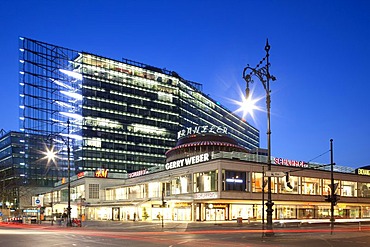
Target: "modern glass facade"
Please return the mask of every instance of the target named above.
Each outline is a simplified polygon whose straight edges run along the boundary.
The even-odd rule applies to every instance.
[[[22,203],[30,204],[31,191],[35,191],[34,187],[52,186],[57,180],[61,178],[63,172],[53,164],[48,162],[40,151],[45,147],[44,140],[40,135],[27,135],[21,132],[16,132],[12,131],[0,136],[0,191],[1,207],[15,209],[19,208],[20,204]],[[28,159],[28,163],[23,162]],[[27,145],[32,142],[32,145]]]
[[[25,38],[20,38],[20,129],[26,133],[52,137],[53,142],[47,145],[56,145],[65,155],[65,148],[69,142],[72,149],[71,158],[72,169],[76,172],[94,170],[104,168],[114,172],[130,172],[153,167],[163,168],[165,162],[165,152],[176,145],[178,133],[181,129],[196,126],[223,126],[240,145],[248,149],[259,148],[259,131],[222,106],[202,92],[201,84],[184,79],[175,72],[162,69],[125,59],[120,61],[69,49]],[[66,167],[66,157],[58,160],[61,167]],[[69,136],[70,142],[65,141]]]
[[[15,139],[22,139],[9,132],[0,137],[0,187],[1,207],[2,209],[12,207],[17,204],[18,197],[18,193],[17,185],[20,183],[19,178],[19,172],[21,164],[21,160],[23,148],[21,147],[19,141],[17,146]]]

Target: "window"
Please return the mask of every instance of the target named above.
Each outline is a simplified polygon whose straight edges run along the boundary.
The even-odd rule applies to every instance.
[[[265,182],[263,183],[262,181],[263,175],[262,173],[254,172],[252,174],[252,192],[262,192],[262,187],[264,184],[264,191],[267,192],[268,188],[267,186],[268,182],[268,177],[266,177],[264,178]],[[272,193],[276,193],[277,178],[275,177],[271,177],[271,191]]]
[[[99,184],[89,184],[89,199],[99,199]]]
[[[321,195],[320,190],[319,192],[320,186],[320,179],[316,178],[314,178],[302,177],[302,194],[307,195]]]
[[[194,174],[194,193],[198,192],[202,192],[217,191],[218,177],[218,172],[217,170],[215,171],[203,172]]]
[[[223,180],[223,190],[226,191],[230,190],[239,191],[246,191],[247,178],[246,173],[247,172],[235,171],[228,171],[223,170],[222,172]]]
[[[331,180],[329,179],[324,179],[323,182],[323,195],[330,195],[331,191]],[[340,181],[338,180],[334,180],[334,184],[338,184],[336,191],[333,193],[340,195]]]
[[[253,172],[252,175],[252,192],[262,192],[263,183],[262,180],[263,175],[264,174],[260,173]]]
[[[191,176],[189,175],[185,175],[177,177],[176,177],[172,179],[171,184],[171,194],[180,194],[189,193],[191,189]]]
[[[346,181],[342,181],[341,195],[343,196],[347,196],[352,197],[357,196],[357,183],[355,182]]]
[[[289,179],[290,185],[289,187],[286,181],[286,178],[279,178],[279,183],[278,185],[279,189],[279,193],[296,194],[300,193],[299,192],[298,187],[299,189],[299,177],[295,176],[289,176]]]
[[[361,197],[370,197],[370,183],[359,183],[359,192],[358,196]],[[369,207],[369,211],[370,213],[370,209]]]
[[[277,214],[276,212],[277,218],[278,219],[296,219],[297,217],[296,211],[297,207],[298,206],[290,205],[277,205],[276,208]]]

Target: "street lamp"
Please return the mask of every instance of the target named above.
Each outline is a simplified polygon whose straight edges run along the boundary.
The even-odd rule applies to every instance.
[[[67,134],[68,132],[67,139],[67,159],[68,167],[67,165],[68,173],[68,188],[67,192],[68,194],[68,198],[67,217],[67,226],[71,227],[72,226],[71,213],[71,203],[70,205],[71,197],[71,188],[70,173],[71,171],[70,162],[70,123],[69,118],[67,121]]]
[[[270,65],[269,60],[269,54],[270,46],[267,39],[265,47],[266,56],[259,62],[255,68],[250,67],[249,64],[244,68],[243,73],[243,78],[246,82],[246,100],[250,97],[249,83],[253,83],[252,76],[256,76],[261,82],[265,90],[266,94],[267,121],[267,143],[268,155],[267,159],[268,171],[271,171],[271,139],[270,116],[270,105],[271,101],[270,96],[271,91],[270,88],[270,80],[274,81],[277,79],[269,73],[269,69]],[[268,177],[267,192],[268,196],[266,205],[267,207],[267,223],[266,227],[267,231],[264,236],[273,236],[272,215],[273,210],[272,208],[274,204],[271,198],[271,176]]]
[[[67,206],[67,226],[70,227],[72,226],[71,211],[71,203],[70,205],[71,199],[71,182],[70,177],[71,177],[70,152],[70,122],[68,118],[67,123],[67,137],[66,141],[61,135],[56,135],[60,138],[61,138],[64,143],[67,147],[67,177],[68,175],[67,184],[67,201],[68,199]],[[53,149],[47,150],[46,155],[49,161],[50,160],[55,160],[55,154],[56,154]]]

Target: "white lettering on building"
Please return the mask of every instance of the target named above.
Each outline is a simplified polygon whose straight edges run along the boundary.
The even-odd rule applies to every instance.
[[[144,169],[146,170],[141,170],[133,172],[128,174],[128,177],[131,178],[140,176],[148,174],[148,170]]]
[[[213,199],[218,198],[218,196],[217,192],[209,192],[205,193],[198,193],[194,194],[193,199]]]
[[[186,136],[196,134],[212,133],[215,134],[227,134],[227,128],[223,126],[211,126],[206,125],[202,126],[188,127],[184,129],[179,131],[177,136],[178,138],[179,139]]]
[[[204,162],[209,161],[209,153],[205,153],[203,154],[197,155],[181,159],[173,161],[166,163],[165,168],[167,170],[169,170],[183,167],[184,166],[193,165],[195,164]]]

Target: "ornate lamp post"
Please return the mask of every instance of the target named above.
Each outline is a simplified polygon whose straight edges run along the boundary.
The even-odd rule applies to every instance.
[[[270,80],[274,81],[277,79],[269,73],[269,69],[270,65],[269,60],[269,54],[270,46],[267,39],[265,47],[266,56],[253,68],[248,65],[244,68],[243,73],[243,77],[246,82],[246,96],[247,100],[250,96],[249,94],[250,90],[249,87],[249,83],[253,83],[252,76],[256,76],[260,81],[265,89],[266,95],[267,120],[267,140],[268,158],[267,156],[268,171],[271,171],[271,139],[270,116],[270,106],[271,102],[270,95],[271,92],[270,87]],[[268,177],[267,192],[268,196],[266,205],[267,207],[267,222],[266,227],[267,231],[264,236],[272,236],[274,235],[272,223],[272,214],[273,210],[272,208],[274,204],[271,198],[271,177]]]
[[[68,135],[67,136],[67,140],[66,144],[67,146],[67,150],[68,168],[67,166],[68,172],[68,198],[67,217],[67,226],[71,227],[72,226],[71,211],[71,203],[70,205],[71,197],[71,182],[70,180],[71,176],[70,155],[70,136],[69,138],[70,132],[70,122],[68,118],[67,123],[67,131]]]

